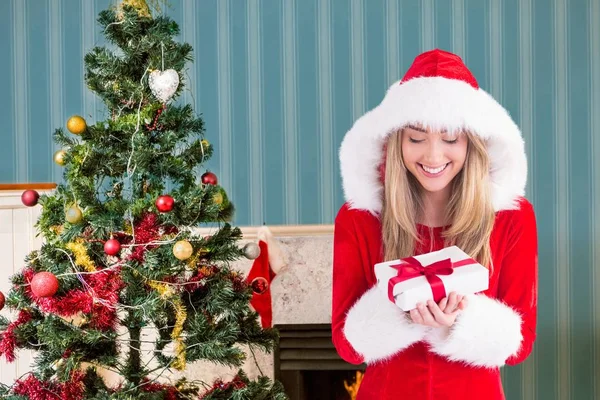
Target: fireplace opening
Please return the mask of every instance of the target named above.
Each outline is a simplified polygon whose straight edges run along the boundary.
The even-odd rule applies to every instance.
[[[301,324],[299,325],[275,325],[280,334],[280,341],[274,353],[274,370],[275,378],[283,384],[286,392],[291,400],[354,400],[366,365],[354,365],[346,362],[337,354],[331,339],[331,324]]]

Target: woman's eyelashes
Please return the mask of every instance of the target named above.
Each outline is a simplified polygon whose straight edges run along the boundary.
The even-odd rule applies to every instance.
[[[444,139],[443,141],[448,144],[453,144],[457,143],[458,139],[459,138],[454,138],[456,139]],[[415,139],[411,137],[409,140],[412,143],[420,143],[424,142],[425,139]]]

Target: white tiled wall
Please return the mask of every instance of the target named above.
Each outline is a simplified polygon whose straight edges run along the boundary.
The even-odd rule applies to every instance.
[[[7,297],[10,287],[10,277],[24,267],[25,256],[32,250],[40,248],[42,241],[41,237],[36,237],[36,232],[34,226],[41,211],[40,205],[31,208],[23,206],[20,199],[22,191],[0,191],[0,289]],[[0,382],[10,385],[19,377],[29,371],[33,358],[30,351],[19,351],[17,360],[12,363],[7,363],[4,357],[0,358]],[[14,320],[16,313],[8,311],[6,306],[0,313],[4,316]]]

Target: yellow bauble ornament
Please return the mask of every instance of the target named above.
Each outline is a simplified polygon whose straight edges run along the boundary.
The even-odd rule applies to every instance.
[[[191,244],[187,241],[186,240],[182,240],[177,242],[176,242],[174,246],[173,247],[173,253],[176,258],[180,260],[185,260],[191,257],[191,256],[193,252],[193,248]]]
[[[80,210],[78,206],[74,205],[68,209],[66,213],[65,218],[69,223],[74,224],[78,223],[82,220],[83,216],[81,209]]]
[[[145,0],[124,0],[118,5],[117,16],[119,20],[123,20],[123,6],[127,5],[133,7],[137,12],[140,17],[151,18],[150,8]]]
[[[224,200],[223,196],[221,192],[217,192],[213,197],[213,202],[219,205],[222,205]]]
[[[59,150],[55,152],[53,156],[53,159],[55,163],[61,166],[64,166],[65,164],[65,160],[66,152],[63,150]]]
[[[204,149],[209,149],[207,148],[211,145],[210,144],[206,139],[204,139],[200,141],[202,142],[201,143]]]
[[[78,135],[82,134],[86,130],[87,126],[85,119],[82,117],[77,115],[73,115],[67,122],[67,129],[72,133]]]

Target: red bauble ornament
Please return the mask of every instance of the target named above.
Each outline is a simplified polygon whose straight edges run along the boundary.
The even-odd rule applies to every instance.
[[[121,249],[121,245],[119,241],[115,239],[110,239],[105,242],[104,247],[104,252],[108,255],[113,256],[117,255],[120,251]]]
[[[22,193],[21,198],[22,203],[26,206],[31,207],[37,205],[39,197],[39,193],[37,191],[33,190],[27,190]]]
[[[39,272],[34,275],[31,281],[31,289],[33,293],[36,297],[50,297],[54,295],[58,290],[59,282],[55,275],[49,272]]]
[[[251,287],[254,293],[259,294],[263,294],[268,290],[269,286],[268,280],[263,277],[257,277],[251,281]]]
[[[210,172],[206,172],[201,176],[201,180],[203,184],[217,185],[218,182],[217,177],[214,173]]]
[[[3,293],[1,291],[0,294],[0,310],[2,310],[5,304],[5,297]]]
[[[162,195],[157,198],[155,205],[159,211],[165,213],[165,212],[169,212],[173,209],[174,205],[174,200],[171,196],[167,195]]]

